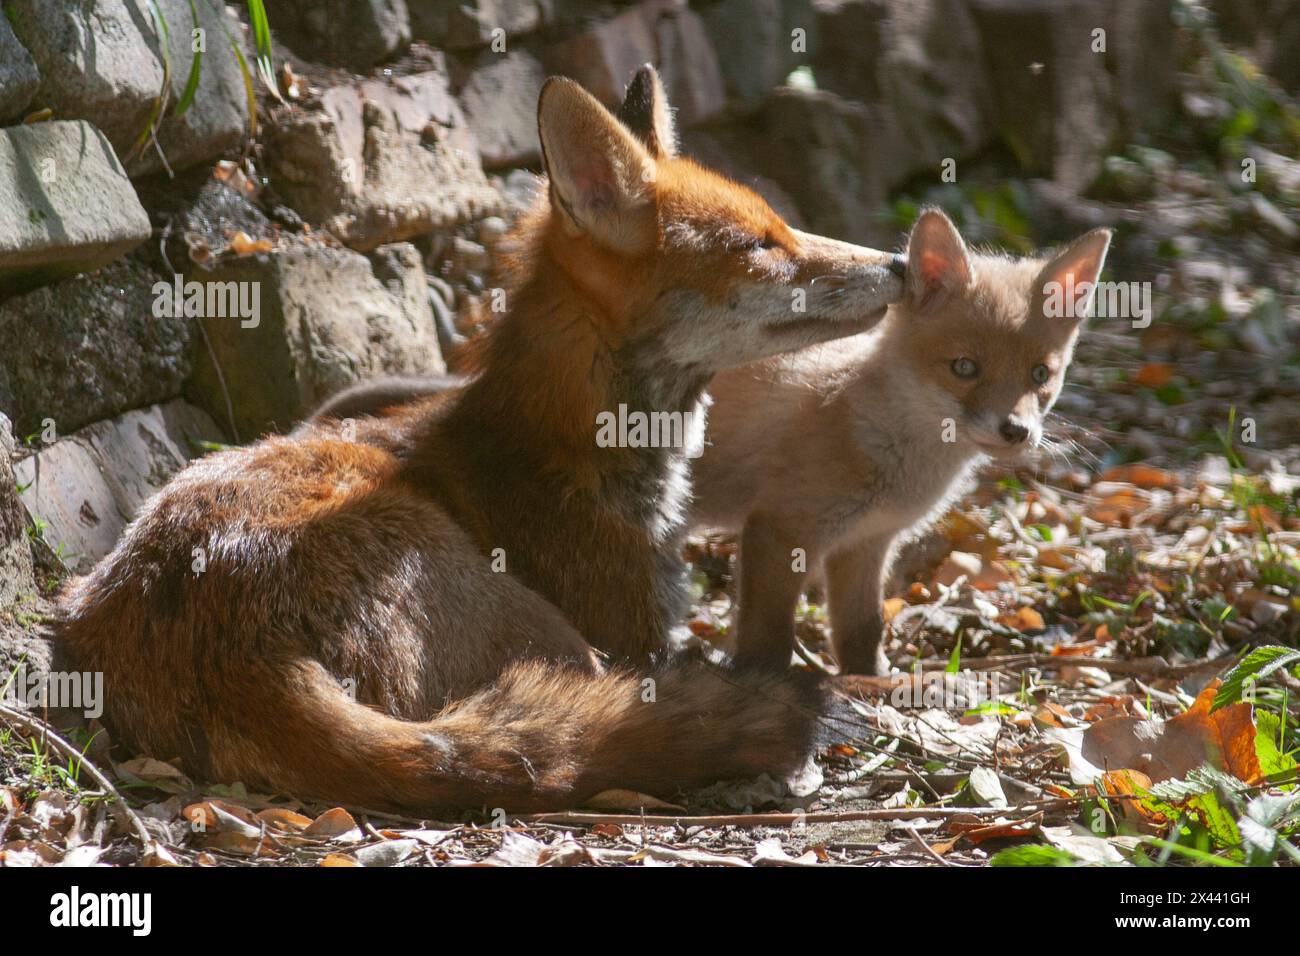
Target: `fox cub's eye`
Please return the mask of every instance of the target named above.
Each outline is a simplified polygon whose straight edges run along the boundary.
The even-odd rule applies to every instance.
[[[950,367],[953,373],[958,377],[964,379],[972,379],[978,376],[979,372],[979,366],[975,361],[965,357],[961,357],[953,360]]]
[[[1039,364],[1034,367],[1031,373],[1033,381],[1040,386],[1046,384],[1050,379],[1052,374],[1050,369],[1045,364]]]

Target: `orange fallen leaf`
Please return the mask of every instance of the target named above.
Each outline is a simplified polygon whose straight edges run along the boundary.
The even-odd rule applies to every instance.
[[[1247,508],[1247,514],[1255,528],[1263,528],[1269,531],[1282,531],[1281,518],[1275,510],[1265,505],[1256,504]]]
[[[1077,565],[1068,552],[1058,548],[1040,548],[1038,552],[1037,561],[1040,566],[1065,571],[1070,571],[1075,569]]]
[[[956,816],[946,820],[942,828],[945,832],[957,834],[958,838],[964,838],[976,844],[992,839],[1010,839],[1025,838],[1035,835],[1040,829],[1041,813],[1022,821],[1001,821],[990,823],[985,818]]]
[[[1088,515],[1093,519],[1106,525],[1127,527],[1133,516],[1147,509],[1148,501],[1130,491],[1123,491],[1108,496],[1088,507]]]
[[[258,812],[256,816],[258,820],[285,830],[298,831],[304,830],[311,826],[313,821],[308,817],[302,814],[283,808],[271,807]]]
[[[1044,727],[1049,726],[1059,727],[1074,726],[1078,723],[1065,709],[1054,703],[1048,702],[1037,707],[1033,712],[1034,723]]]
[[[1212,702],[1221,682],[1217,679],[1206,686],[1188,711],[1167,721],[1143,720],[1131,717],[1106,718],[1090,725],[1083,738],[1081,750],[1082,757],[1095,766],[1111,770],[1127,769],[1140,771],[1155,782],[1181,777],[1207,762],[1249,783],[1256,783],[1263,775],[1255,750],[1256,732],[1251,704],[1241,702],[1210,712]]]
[[[1126,482],[1146,489],[1176,487],[1179,483],[1179,478],[1175,473],[1140,462],[1112,467],[1103,473],[1101,480],[1108,481]]]
[[[192,824],[199,824],[205,829],[213,830],[221,828],[222,821],[215,810],[219,809],[244,824],[256,828],[259,822],[257,817],[247,808],[217,800],[209,800],[187,806],[182,812],[182,817]]]
[[[349,832],[357,827],[355,819],[345,809],[335,807],[322,813],[308,826],[302,831],[302,835],[312,837],[332,838]]]
[[[998,617],[997,622],[1002,625],[1022,632],[1040,630],[1045,629],[1045,623],[1041,615],[1036,609],[1029,607],[1020,607],[1013,613],[1004,614]]]
[[[1135,716],[1140,717],[1144,715],[1137,709],[1136,699],[1131,695],[1123,695],[1116,697],[1107,697],[1087,708],[1084,715],[1085,722],[1093,722],[1112,717]]]
[[[1174,372],[1173,366],[1166,363],[1150,362],[1141,366],[1134,375],[1132,380],[1135,385],[1151,388],[1159,388],[1168,384],[1172,379]]]
[[[265,238],[254,240],[243,231],[237,231],[230,239],[228,249],[241,257],[272,251],[274,246],[271,240]]]
[[[1057,644],[1052,648],[1051,656],[1094,656],[1101,648],[1097,641],[1087,641],[1074,644]]]
[[[1153,786],[1150,778],[1135,770],[1119,770],[1105,773],[1099,778],[1098,789],[1101,794],[1114,798],[1124,798],[1115,800],[1122,817],[1131,823],[1145,830],[1153,832],[1161,825],[1168,822],[1163,814],[1143,806],[1140,797]]]

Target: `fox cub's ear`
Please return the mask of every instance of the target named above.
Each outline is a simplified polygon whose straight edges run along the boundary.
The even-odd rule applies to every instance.
[[[572,80],[556,77],[547,80],[539,96],[538,123],[544,163],[550,180],[550,195],[553,207],[574,235],[583,234],[612,250],[630,253],[640,251],[652,240],[654,223],[653,186],[656,174],[655,162],[641,142],[595,99]]]
[[[1089,231],[1074,241],[1045,265],[1036,279],[1034,288],[1044,298],[1045,308],[1055,303],[1055,311],[1049,309],[1049,313],[1081,320],[1090,314],[1094,299],[1095,287],[1103,267],[1113,233],[1111,229],[1100,228]]]
[[[671,159],[677,155],[677,142],[674,121],[659,75],[652,65],[647,63],[638,68],[627,88],[624,100],[617,113],[618,119],[640,139],[655,159]]]
[[[971,282],[972,274],[970,262],[965,244],[956,228],[946,215],[938,209],[928,208],[922,211],[909,236],[907,250],[907,298],[915,308],[925,309],[941,299],[950,292],[964,288]]]

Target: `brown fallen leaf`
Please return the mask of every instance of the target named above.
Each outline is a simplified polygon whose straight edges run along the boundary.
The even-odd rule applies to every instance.
[[[618,810],[635,810],[655,808],[684,811],[684,807],[666,802],[649,795],[626,789],[607,789],[584,801],[585,806],[595,809]]]
[[[1210,713],[1210,706],[1221,682],[1216,679],[1206,686],[1188,711],[1167,721],[1143,720],[1131,717],[1114,717],[1101,720],[1089,726],[1083,737],[1080,752],[1083,758],[1096,767],[1111,770],[1137,770],[1156,782],[1181,777],[1207,762],[1249,783],[1259,782],[1263,775],[1255,750],[1256,731],[1251,706],[1243,701]]]
[[[149,757],[131,759],[115,765],[117,773],[129,782],[142,783],[167,792],[182,792],[193,789],[193,784],[184,773],[169,763]]]

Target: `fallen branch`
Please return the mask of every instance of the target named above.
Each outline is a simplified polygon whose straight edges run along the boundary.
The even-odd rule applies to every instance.
[[[79,769],[85,771],[101,789],[115,798],[112,807],[114,812],[125,816],[130,827],[145,853],[149,853],[154,847],[155,842],[141,819],[128,804],[110,780],[79,750],[65,740],[44,721],[36,717],[0,704],[0,717],[11,723],[19,725],[35,738],[39,738],[65,756],[76,761]]]

